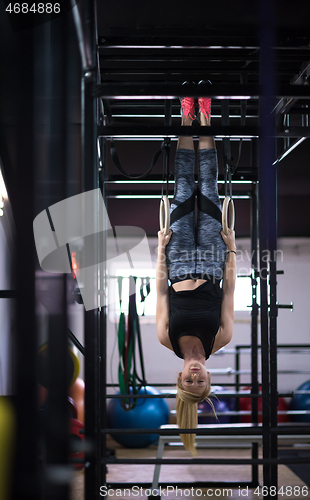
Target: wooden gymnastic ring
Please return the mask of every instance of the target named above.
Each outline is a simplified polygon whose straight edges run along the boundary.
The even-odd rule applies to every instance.
[[[170,227],[170,203],[168,198],[169,197],[165,195],[161,198],[160,205],[159,216],[159,220],[160,230],[164,230],[164,235],[168,235]]]
[[[228,233],[228,229],[234,230],[235,220],[235,212],[233,199],[228,196],[226,196],[223,203],[222,214],[222,225],[224,234],[227,235]],[[229,224],[228,222],[229,219]]]

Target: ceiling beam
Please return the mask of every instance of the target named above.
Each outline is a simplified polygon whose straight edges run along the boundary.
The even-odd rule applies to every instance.
[[[227,84],[205,85],[188,84],[184,86],[180,83],[156,83],[142,82],[136,83],[118,82],[116,83],[104,83],[93,86],[93,97],[100,97],[122,99],[154,99],[158,98],[173,99],[177,99],[180,97],[202,97],[206,96],[218,99],[226,98],[235,99],[243,99],[258,98],[262,94],[261,87],[256,84]],[[291,98],[306,98],[310,99],[310,87],[299,85],[279,85],[277,91],[276,97],[280,98],[284,97]]]
[[[134,125],[128,126],[98,126],[98,137],[117,138],[132,138],[136,137],[143,138],[147,137],[151,140],[158,137],[179,137],[183,136],[190,137],[213,136],[222,138],[227,137],[236,137],[240,138],[253,137],[259,137],[259,127],[255,126],[211,126],[207,127],[195,126],[191,127],[173,126],[164,126],[142,125],[138,126]],[[284,130],[278,131],[274,130],[273,137],[310,137],[310,127],[288,127]]]

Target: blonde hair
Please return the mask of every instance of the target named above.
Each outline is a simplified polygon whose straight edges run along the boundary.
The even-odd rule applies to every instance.
[[[183,389],[181,377],[179,374],[177,381],[176,411],[177,415],[177,424],[179,428],[196,428],[198,424],[198,403],[207,400],[213,410],[215,415],[215,410],[212,401],[208,397],[211,391],[211,383],[210,379],[202,394],[195,394]],[[195,442],[196,434],[179,434],[184,445],[185,449],[191,452],[194,457],[197,454]]]

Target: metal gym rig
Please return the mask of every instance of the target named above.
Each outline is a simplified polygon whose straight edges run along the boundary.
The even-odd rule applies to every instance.
[[[258,465],[262,463],[264,486],[277,486],[277,464],[289,462],[278,457],[278,435],[309,433],[310,427],[289,425],[283,428],[277,426],[277,318],[279,306],[277,302],[277,263],[275,259],[277,247],[277,170],[275,138],[283,138],[285,149],[278,160],[304,137],[309,137],[308,112],[299,104],[309,99],[307,50],[300,48],[299,57],[304,58],[293,82],[276,86],[274,39],[272,20],[272,2],[261,0],[259,9],[266,14],[261,22],[260,43],[249,45],[246,37],[237,47],[229,36],[222,38],[222,43],[206,40],[204,30],[197,29],[195,36],[185,36],[182,30],[158,29],[123,30],[121,35],[112,28],[97,36],[96,5],[94,1],[82,2],[65,16],[30,33],[19,35],[18,42],[24,44],[30,55],[27,61],[20,59],[17,102],[20,113],[19,130],[21,147],[17,153],[20,163],[25,162],[27,167],[19,170],[19,184],[14,186],[15,177],[6,166],[6,157],[2,158],[10,193],[16,227],[17,259],[21,272],[16,276],[18,317],[15,343],[18,362],[16,372],[17,453],[19,457],[15,467],[14,498],[40,498],[42,490],[45,498],[69,499],[68,450],[65,377],[66,371],[67,324],[68,276],[58,276],[51,279],[53,304],[49,317],[50,369],[57,358],[57,365],[50,387],[50,416],[45,431],[46,452],[43,477],[37,463],[38,449],[40,440],[37,423],[35,370],[28,369],[36,364],[35,292],[43,281],[34,263],[33,243],[29,242],[34,216],[40,209],[76,193],[71,181],[79,183],[80,192],[101,188],[105,200],[112,194],[107,191],[108,183],[121,178],[109,176],[106,170],[106,143],[112,138],[124,137],[133,140],[148,137],[170,139],[186,134],[213,135],[217,138],[246,138],[252,141],[252,165],[241,177],[251,181],[252,231],[252,310],[251,314],[252,414],[253,428],[238,428],[238,435],[262,435],[263,459],[258,459],[258,443],[252,443],[252,459],[195,459],[163,460],[159,463],[198,464],[252,464],[252,486],[258,485]],[[99,498],[99,487],[106,484],[106,465],[110,463],[157,464],[158,459],[122,460],[109,456],[106,444],[107,429],[105,408],[107,397],[106,370],[106,308],[101,301],[98,308],[85,312],[85,439],[89,446],[85,451],[85,498]],[[173,101],[184,95],[179,75],[169,77],[171,60],[176,54],[186,61],[186,73],[190,75],[200,71],[190,57],[194,55],[208,57],[219,53],[229,72],[243,74],[239,84],[232,78],[229,85],[216,82],[204,93],[217,101],[236,100],[241,99],[240,116],[244,114],[244,101],[248,100],[255,114],[255,125],[231,126],[227,123],[202,129],[189,130],[171,124],[169,117]],[[46,70],[52,86],[44,87],[47,106],[46,112],[56,137],[53,149],[45,142],[49,152],[49,170],[57,180],[57,188],[35,203],[35,186],[49,179],[47,175],[35,180],[38,162],[32,140],[40,131],[41,111],[33,112],[40,98],[33,94],[33,87],[37,82],[35,72],[26,81],[23,76],[39,64]],[[69,146],[68,103],[70,96],[70,72],[79,73],[76,56],[77,44],[72,31],[73,20],[82,62],[82,154],[81,179],[68,164],[68,151],[75,158]],[[151,115],[160,112],[166,116],[164,125],[111,125],[108,119],[124,112],[130,116],[133,100],[142,98],[141,102]],[[261,319],[261,342],[263,421],[261,428],[257,425],[258,371],[258,315]],[[254,72],[232,67],[231,57],[243,62],[253,58],[260,68]],[[149,83],[146,68],[163,69],[169,81],[154,80]],[[289,110],[301,116],[301,126],[289,126]],[[268,279],[259,272],[267,267],[261,256],[267,251],[270,258],[268,264]],[[129,76],[128,68],[134,63],[125,57],[135,54],[135,76]],[[195,84],[185,93],[197,97],[202,94]],[[179,434],[183,430],[157,430],[158,435]],[[44,64],[46,50],[51,54],[52,68]],[[290,56],[295,49],[288,43],[281,50]],[[159,61],[145,61],[153,54],[160,54]],[[260,311],[258,306],[256,292],[260,280]],[[13,293],[3,291],[0,297],[11,298]],[[206,429],[193,431],[198,435],[209,433]],[[27,129],[29,116],[33,121],[33,129]],[[105,287],[105,276],[101,276],[100,289]],[[218,433],[231,434],[236,431],[227,429]],[[99,138],[101,155],[98,159],[97,142]],[[95,248],[93,258],[98,263],[98,254]],[[23,100],[24,95],[33,96],[28,100]],[[97,207],[93,206],[94,218]]]

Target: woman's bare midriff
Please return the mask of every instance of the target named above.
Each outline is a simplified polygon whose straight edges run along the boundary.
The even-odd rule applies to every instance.
[[[193,290],[195,289],[207,281],[203,279],[189,279],[187,280],[181,281],[174,284],[172,286],[176,292],[177,291]]]

